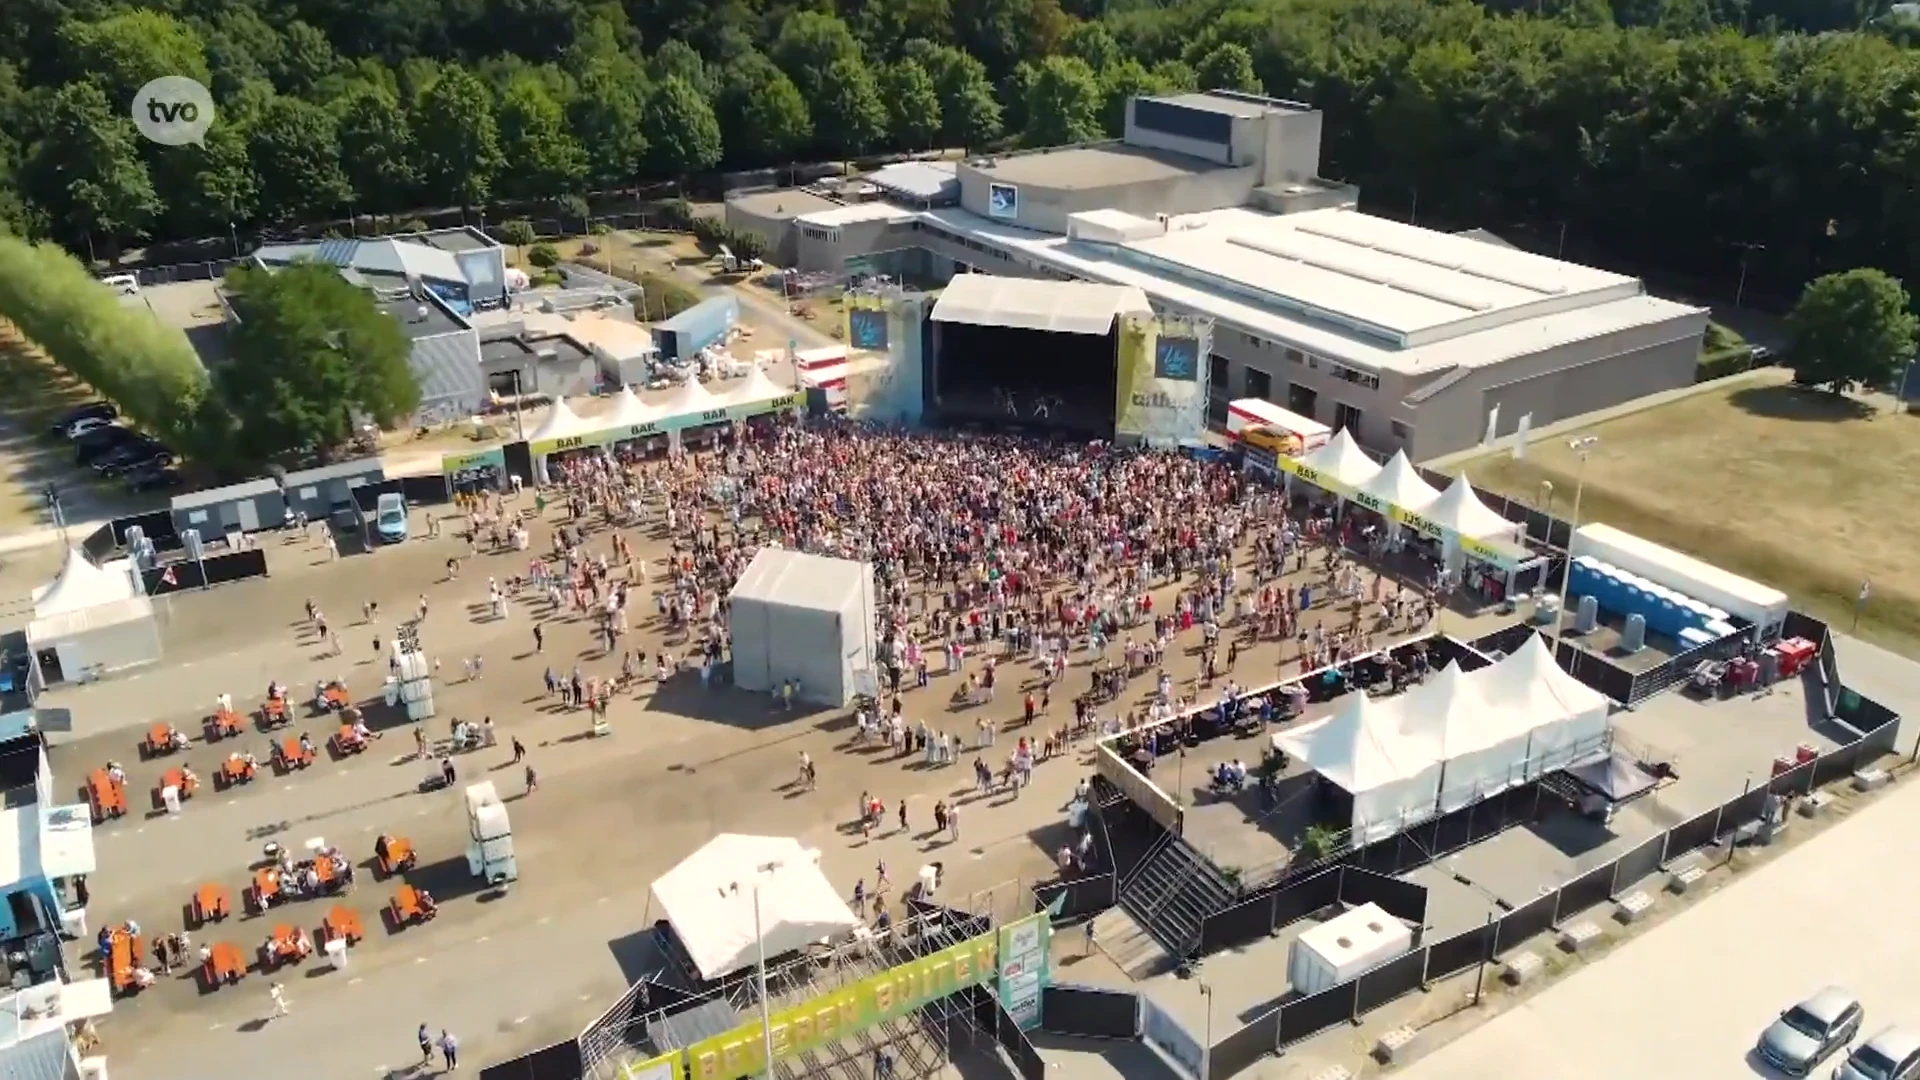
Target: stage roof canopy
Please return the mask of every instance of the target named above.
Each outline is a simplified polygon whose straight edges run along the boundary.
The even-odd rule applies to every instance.
[[[1123,314],[1152,312],[1146,296],[1141,288],[1078,282],[1062,282],[964,273],[953,278],[936,303],[932,315],[933,321],[1003,328],[1100,335],[1109,334],[1117,317]]]
[[[652,884],[652,894],[704,979],[716,979],[754,964],[760,949],[756,947],[756,921],[767,958],[848,937],[861,921],[818,867],[819,853],[790,838],[721,833]],[[757,888],[759,913],[754,913]]]

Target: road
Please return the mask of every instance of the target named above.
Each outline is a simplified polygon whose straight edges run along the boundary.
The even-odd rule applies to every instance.
[[[1920,894],[1920,862],[1912,858],[1911,831],[1920,813],[1920,784],[1909,778],[1901,787],[1811,841],[1800,844],[1569,977],[1398,1072],[1404,1080],[1483,1080],[1489,1076],[1523,1074],[1534,1080],[1613,1080],[1620,1077],[1684,1077],[1690,1080],[1749,1080],[1759,1073],[1749,1052],[1759,1031],[1781,1010],[1830,982],[1851,989],[1865,1004],[1867,1035],[1888,1024],[1920,1025],[1920,941],[1898,898]]]

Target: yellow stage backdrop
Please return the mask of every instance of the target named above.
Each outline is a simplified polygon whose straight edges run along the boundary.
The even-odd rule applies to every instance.
[[[646,1061],[630,1063],[624,1066],[622,1073],[623,1080],[681,1080],[684,1051],[675,1051]]]
[[[993,981],[997,975],[997,932],[992,932],[771,1014],[772,1055],[778,1059],[826,1045],[879,1022],[905,1015],[947,995]],[[767,1069],[760,1022],[756,1021],[687,1048],[690,1080],[728,1080],[760,1073]]]
[[[1202,410],[1200,368],[1208,351],[1210,328],[1191,319],[1136,314],[1121,317],[1115,435],[1122,441],[1140,441],[1159,446],[1177,446],[1181,441],[1200,438]]]

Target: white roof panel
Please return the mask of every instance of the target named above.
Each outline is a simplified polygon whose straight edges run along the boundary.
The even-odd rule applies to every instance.
[[[801,224],[822,228],[829,228],[875,221],[910,221],[914,212],[886,202],[867,202],[847,205],[797,216],[795,220]]]
[[[862,923],[818,866],[819,853],[790,838],[722,833],[654,882],[651,892],[704,979],[718,978],[753,964],[760,949],[755,935],[769,958],[848,936]]]
[[[1137,288],[1078,282],[1061,282],[965,273],[954,278],[943,291],[931,315],[934,321],[1007,328],[1104,335],[1111,331],[1114,320],[1122,314],[1151,312],[1146,294]]]
[[[872,571],[869,563],[810,554],[783,548],[767,547],[758,552],[737,581],[729,595],[729,602],[736,604],[744,600],[795,608],[837,612],[843,610],[848,598],[863,593]]]

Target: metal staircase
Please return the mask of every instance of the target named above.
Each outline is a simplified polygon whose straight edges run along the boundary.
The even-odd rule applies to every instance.
[[[1191,955],[1198,947],[1203,921],[1232,904],[1236,895],[1234,887],[1206,857],[1180,837],[1170,835],[1142,863],[1120,892],[1120,904],[1175,962]]]

